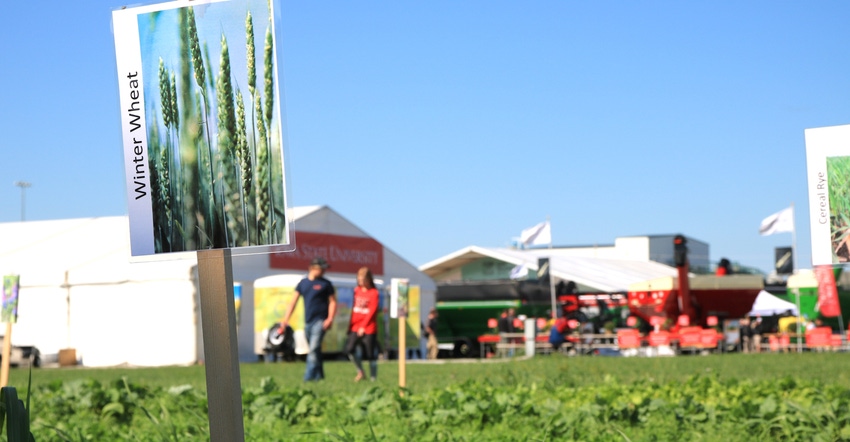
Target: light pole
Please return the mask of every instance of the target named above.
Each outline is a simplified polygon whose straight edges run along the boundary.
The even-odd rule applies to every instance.
[[[21,188],[21,221],[25,221],[25,195],[26,189],[32,186],[31,182],[23,181],[15,181],[14,185]]]

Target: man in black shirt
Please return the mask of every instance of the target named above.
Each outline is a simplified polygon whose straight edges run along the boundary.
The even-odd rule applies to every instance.
[[[515,314],[513,308],[509,308],[503,312],[499,319],[498,324],[498,329],[499,333],[513,333],[515,330],[513,323]]]
[[[285,329],[295,309],[299,297],[304,297],[304,333],[309,345],[309,350],[306,363],[305,381],[316,381],[324,379],[324,375],[321,348],[322,342],[325,332],[331,328],[336,312],[336,292],[331,282],[324,277],[324,273],[329,266],[325,258],[317,257],[312,260],[308,272],[308,276],[300,281],[295,290],[293,298],[280,325],[281,332]]]

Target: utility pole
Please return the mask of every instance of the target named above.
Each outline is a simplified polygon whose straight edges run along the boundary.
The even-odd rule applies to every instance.
[[[14,185],[21,188],[21,221],[25,221],[25,195],[26,189],[32,186],[31,182],[23,181],[15,181]]]

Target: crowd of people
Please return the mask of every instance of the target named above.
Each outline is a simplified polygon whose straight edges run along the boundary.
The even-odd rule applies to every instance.
[[[304,299],[304,331],[308,346],[304,378],[306,382],[323,380],[325,376],[321,348],[325,333],[332,327],[337,308],[336,290],[331,282],[324,275],[329,266],[325,258],[317,257],[310,262],[307,276],[298,283],[292,299],[280,324],[279,332],[283,334],[291,319],[298,301]],[[354,381],[358,382],[366,378],[363,361],[369,362],[369,379],[374,381],[377,377],[377,357],[380,352],[377,336],[378,330],[377,324],[380,294],[375,285],[373,274],[367,266],[357,271],[357,286],[354,291],[350,322],[344,353],[353,363],[356,371]],[[774,322],[758,317],[744,318],[739,321],[740,349],[743,353],[757,353],[761,351],[765,334],[777,332]],[[423,336],[427,342],[426,346],[428,359],[436,359],[438,355],[437,325],[438,315],[436,309],[431,308],[422,326]],[[567,336],[577,324],[571,324],[569,319],[562,316],[550,322],[548,341],[556,351],[567,341]],[[513,307],[502,312],[495,326],[500,334],[511,334],[521,330],[522,325]],[[807,323],[807,329],[820,326],[820,319]],[[785,316],[792,317],[789,311]]]
[[[758,353],[762,351],[767,336],[798,334],[802,334],[807,333],[815,329],[825,327],[823,322],[819,317],[812,321],[805,316],[799,317],[789,310],[782,314],[766,318],[759,316],[743,318],[739,321],[740,349],[743,353]]]
[[[760,316],[752,319],[748,318],[741,319],[739,328],[741,349],[743,353],[758,353],[760,352],[762,337],[762,320]]]

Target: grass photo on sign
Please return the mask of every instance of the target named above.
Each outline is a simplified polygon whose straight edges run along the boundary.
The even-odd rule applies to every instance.
[[[276,101],[274,32],[270,3],[266,0],[244,0],[212,3],[140,14],[138,20],[144,84],[155,247],[156,253],[278,244],[287,243],[283,174],[281,115]]]
[[[834,263],[844,263],[850,261],[850,157],[846,156],[826,157],[830,212],[830,234],[832,246]]]

